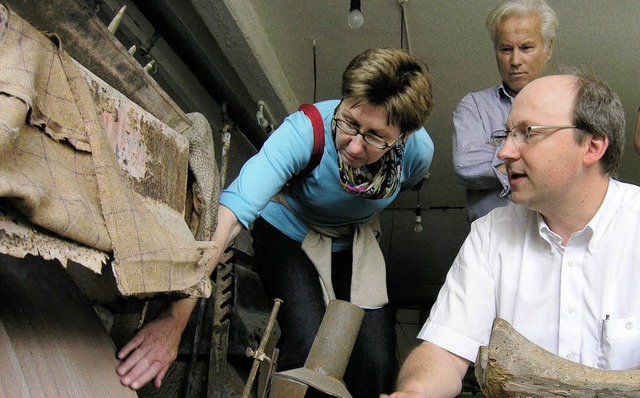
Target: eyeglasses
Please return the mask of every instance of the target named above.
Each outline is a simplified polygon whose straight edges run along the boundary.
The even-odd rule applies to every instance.
[[[352,136],[361,135],[366,143],[378,149],[383,150],[391,147],[402,138],[404,134],[401,134],[397,139],[390,143],[388,143],[381,138],[373,134],[367,133],[362,133],[359,129],[349,122],[338,118],[334,117],[335,126],[343,132],[348,135]]]
[[[500,130],[494,131],[491,135],[491,140],[487,143],[497,148],[505,144],[507,137],[511,136],[514,142],[518,144],[528,144],[531,142],[532,134],[538,133],[541,130],[548,130],[552,129],[557,130],[573,128],[578,128],[574,125],[536,125],[532,126],[526,125],[519,125],[507,130]]]

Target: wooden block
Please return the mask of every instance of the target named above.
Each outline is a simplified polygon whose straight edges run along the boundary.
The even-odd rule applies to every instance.
[[[589,398],[599,397],[620,398],[640,397],[640,368],[624,371],[610,371],[588,367],[553,354],[534,344],[519,333],[505,320],[498,318],[494,321],[489,347],[481,347],[475,367],[475,374],[484,396],[488,398],[515,397],[547,398],[556,397]]]

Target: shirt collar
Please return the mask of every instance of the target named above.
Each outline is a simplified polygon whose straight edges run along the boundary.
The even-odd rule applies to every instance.
[[[577,237],[584,234],[587,234],[589,253],[593,254],[604,235],[619,206],[622,197],[620,191],[619,187],[614,180],[610,178],[606,194],[602,204],[596,213],[583,229],[572,234],[572,237]],[[557,244],[558,248],[561,244],[561,238],[551,230],[549,228],[541,214],[537,212],[538,231],[541,237],[553,246]]]
[[[593,230],[593,235],[589,244],[589,250],[592,255],[598,244],[602,239],[606,232],[616,212],[619,210],[622,199],[620,188],[616,181],[610,178],[606,194],[602,204],[599,209],[591,220],[587,225]]]
[[[513,102],[514,98],[514,97],[509,94],[503,81],[498,87],[497,94],[498,92],[499,97],[508,99],[510,101],[508,102]]]
[[[538,232],[541,237],[549,244],[549,250],[552,254],[555,247],[561,254],[564,249],[562,246],[562,238],[558,235],[552,231],[550,229],[539,212],[536,212],[536,217],[538,228]]]

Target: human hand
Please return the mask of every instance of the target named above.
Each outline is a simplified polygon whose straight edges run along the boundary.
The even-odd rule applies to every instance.
[[[406,392],[398,391],[400,392],[396,392],[389,395],[385,394],[380,394],[379,398],[424,398],[427,396],[423,394],[416,392]]]
[[[144,326],[118,353],[118,358],[123,361],[116,369],[122,384],[136,390],[140,388],[153,379],[156,388],[160,387],[163,378],[166,374],[171,363],[176,359],[179,344],[183,330],[179,322],[169,314],[163,315]]]

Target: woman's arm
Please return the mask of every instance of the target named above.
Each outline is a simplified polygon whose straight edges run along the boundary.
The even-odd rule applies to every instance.
[[[223,205],[219,205],[218,210],[218,219],[216,229],[213,235],[212,240],[217,247],[217,251],[209,261],[207,265],[209,273],[212,273],[219,261],[222,253],[231,244],[233,240],[243,228],[242,225],[234,213],[228,208]]]
[[[123,361],[117,368],[117,372],[121,379],[122,384],[136,390],[152,380],[158,389],[171,364],[176,358],[181,337],[197,301],[193,298],[187,298],[173,302],[155,319],[144,326],[118,353],[118,358]],[[231,210],[223,206],[218,207],[218,223],[212,239],[217,248],[207,265],[209,273],[213,272],[224,250],[237,235],[242,228],[242,225]]]

